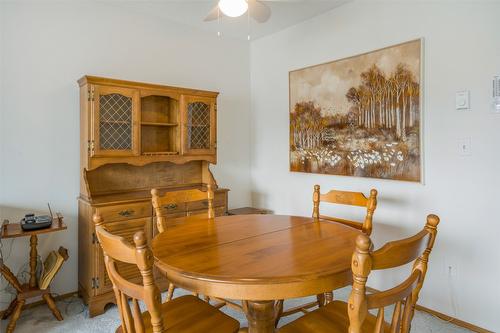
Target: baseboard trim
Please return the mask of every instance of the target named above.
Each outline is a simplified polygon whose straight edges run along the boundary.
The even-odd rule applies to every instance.
[[[66,293],[61,295],[57,295],[53,297],[56,301],[63,300],[70,297],[74,296],[78,296],[78,292],[76,291],[74,292]],[[44,300],[40,300],[38,301],[27,304],[23,306],[23,309],[27,309],[35,307],[46,303],[45,302]],[[1,310],[0,313],[0,317],[4,315],[3,314],[5,311],[6,310]]]
[[[415,307],[417,311],[418,310],[429,314],[437,317],[444,321],[448,322],[460,327],[479,333],[495,333],[485,329],[464,321],[450,316],[431,309],[417,304]],[[367,291],[372,292],[381,292],[378,290],[370,287],[366,287]]]
[[[425,307],[417,304],[415,308],[420,311],[433,315],[443,320],[454,324],[463,328],[465,328],[475,332],[482,333],[495,333],[493,332],[485,329],[464,321],[439,312]]]

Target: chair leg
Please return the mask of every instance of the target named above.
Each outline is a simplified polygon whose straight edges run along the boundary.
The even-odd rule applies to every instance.
[[[325,304],[329,304],[329,303],[333,302],[334,297],[333,292],[334,291],[329,291],[331,292],[326,292],[325,295]]]
[[[317,302],[319,307],[322,307],[326,305],[325,298],[325,294],[318,294],[317,297]]]
[[[278,300],[275,306],[275,310],[276,316],[275,325],[276,329],[278,325],[280,320],[283,313],[284,300]]]
[[[175,285],[171,283],[169,283],[167,294],[166,300],[167,302],[171,300],[173,296],[175,289]]]
[[[333,292],[327,292],[323,294],[318,294],[317,297],[318,306],[321,307],[322,307],[333,301]]]

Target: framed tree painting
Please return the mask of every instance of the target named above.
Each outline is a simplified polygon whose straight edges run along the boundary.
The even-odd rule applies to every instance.
[[[421,124],[422,106],[422,40],[419,39],[348,58],[289,72],[290,96],[290,171],[377,178],[420,182],[422,178]]]

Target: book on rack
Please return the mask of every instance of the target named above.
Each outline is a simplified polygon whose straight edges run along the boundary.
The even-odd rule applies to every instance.
[[[38,283],[39,289],[43,290],[47,289],[64,262],[69,258],[67,249],[60,247],[58,251],[51,251],[45,260],[43,264],[43,270],[40,278]]]

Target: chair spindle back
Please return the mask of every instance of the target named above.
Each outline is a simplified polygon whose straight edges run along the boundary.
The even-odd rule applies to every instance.
[[[313,202],[313,218],[318,219],[323,219],[341,223],[362,230],[367,236],[371,235],[372,229],[373,214],[377,206],[377,190],[372,189],[368,198],[362,192],[356,192],[332,190],[325,194],[321,194],[319,185],[314,185]],[[352,221],[335,217],[320,215],[320,202],[325,202],[335,204],[354,206],[362,207],[366,208],[366,214],[363,222]]]
[[[416,235],[409,238],[387,243],[381,248],[373,252],[369,250],[372,244],[370,239],[365,235],[358,236],[356,243],[356,249],[352,257],[353,287],[348,302],[348,313],[350,321],[349,333],[381,333],[386,332],[384,313],[384,307],[395,304],[394,312],[390,324],[390,333],[408,333],[419,293],[424,283],[430,253],[433,247],[437,233],[437,227],[440,219],[435,215],[429,215],[424,229]],[[366,295],[366,282],[371,271],[375,270],[392,268],[404,265],[414,260],[413,267],[410,276],[402,283],[391,289]],[[377,319],[374,332],[363,332],[361,329],[369,309],[378,309]]]
[[[165,325],[161,313],[161,295],[159,290],[155,283],[153,273],[153,256],[151,251],[147,244],[147,239],[143,231],[137,232],[134,236],[135,247],[131,245],[122,237],[117,236],[110,233],[106,230],[101,216],[97,214],[94,217],[96,233],[104,254],[105,265],[107,270],[108,275],[112,283],[122,324],[122,333],[145,333],[145,324],[141,312],[138,301],[142,300],[145,304],[150,314],[151,327],[154,333],[159,333],[166,332]],[[142,276],[143,285],[138,285],[127,280],[121,276],[117,269],[116,262],[118,261],[137,265]],[[129,298],[132,302],[132,308],[130,307]]]
[[[174,209],[178,207],[178,205],[183,205],[190,202],[206,200],[207,204],[206,204],[208,211],[207,216],[210,220],[215,217],[214,202],[214,193],[212,185],[208,184],[207,187],[207,191],[202,191],[197,189],[173,191],[166,192],[162,197],[158,189],[151,189],[152,200],[152,204],[155,211],[157,222],[157,228],[160,233],[165,231],[166,229],[167,216],[170,209]]]

